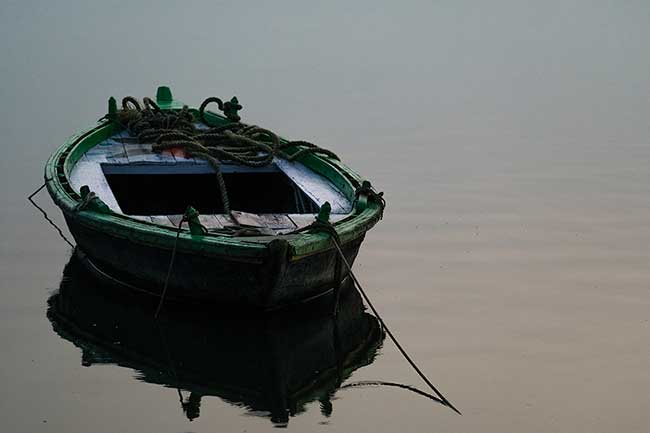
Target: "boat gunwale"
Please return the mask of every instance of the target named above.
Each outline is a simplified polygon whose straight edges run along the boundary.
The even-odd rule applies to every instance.
[[[69,177],[72,168],[86,151],[93,147],[99,142],[113,135],[117,130],[113,122],[101,119],[97,124],[79,131],[67,139],[50,157],[45,166],[45,183],[52,198],[68,218],[74,219],[75,223],[121,238],[127,238],[135,242],[164,249],[172,249],[177,235],[176,228],[143,221],[118,213],[105,214],[89,210],[75,210],[82,198],[71,188]],[[178,242],[178,250],[187,252],[247,259],[266,256],[268,253],[267,244],[274,239],[281,238],[289,242],[292,261],[314,254],[333,249],[328,235],[323,233],[308,233],[246,238],[233,238],[215,234],[205,235],[191,235],[189,230],[182,229]],[[299,159],[308,169],[325,177],[350,199],[354,194],[355,189],[363,180],[358,174],[341,162],[324,155],[309,154]],[[379,204],[369,200],[367,206],[357,214],[355,209],[350,216],[334,224],[336,230],[344,244],[363,236],[381,218],[382,210]],[[207,117],[214,121],[225,123],[227,119],[215,113],[206,111]]]

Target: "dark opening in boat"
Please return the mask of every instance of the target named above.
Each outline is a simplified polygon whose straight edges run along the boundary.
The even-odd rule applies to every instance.
[[[130,215],[173,215],[182,214],[188,206],[192,206],[202,214],[220,214],[225,213],[216,174],[208,172],[195,172],[198,170],[165,167],[161,166],[114,166],[105,163],[102,167],[106,178],[122,211]],[[317,213],[318,206],[280,170],[245,170],[224,172],[223,175],[232,209],[256,214],[279,213]]]

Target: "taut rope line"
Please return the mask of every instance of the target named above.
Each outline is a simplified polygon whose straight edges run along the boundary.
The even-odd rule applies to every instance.
[[[177,230],[177,234],[174,243],[171,255],[170,261],[163,288],[160,298],[158,306],[155,313],[154,318],[157,319],[162,308],[167,291],[170,277],[172,272],[173,267],[176,255],[177,246],[181,232],[181,226],[186,220],[185,214],[179,223]]]
[[[331,238],[338,254],[338,258],[344,265],[360,293],[390,338],[396,346],[402,355],[420,377],[424,381],[440,400],[444,404],[460,415],[462,415],[460,411],[448,400],[443,395],[431,382],[427,377],[415,363],[390,330],[368,296],[354,273],[341,248],[340,240],[334,227],[329,222],[325,222],[317,219],[313,224],[297,231],[313,230],[327,233]]]
[[[42,189],[46,187],[46,183],[42,184],[37,190],[27,197],[28,201],[41,212],[46,221],[57,231],[59,235],[68,245],[74,249],[75,245],[66,237],[61,229],[51,220],[47,214],[32,198],[37,195]]]
[[[387,326],[367,295],[353,272],[349,263],[343,253],[339,243],[336,239],[332,238],[335,246],[340,256],[341,260],[347,269],[362,296],[375,315],[390,338],[403,356],[421,378],[441,400],[445,405],[449,407],[460,415],[462,415],[460,411],[449,401],[444,397],[419,368],[407,353]]]

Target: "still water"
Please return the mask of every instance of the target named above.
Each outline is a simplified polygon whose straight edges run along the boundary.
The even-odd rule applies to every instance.
[[[297,432],[647,432],[650,428],[650,64],[650,2],[557,1],[543,2],[302,2],[83,2],[5,1],[0,4],[0,127],[5,154],[1,160],[0,289],[0,431],[17,432],[165,432],[268,431],[278,425]],[[374,321],[351,299],[340,334],[329,319],[308,316],[274,319],[260,336],[256,320],[175,316],[159,327],[147,320],[151,313],[96,290],[70,259],[70,251],[24,198],[41,184],[44,159],[70,134],[104,114],[107,96],[152,95],[159,84],[169,84],[179,98],[196,105],[206,96],[239,97],[244,121],[271,127],[285,136],[310,140],[331,149],[385,192],[389,205],[383,220],[367,237],[354,268],[388,323],[436,385],[463,411],[463,416],[403,388],[347,386],[362,381],[385,381],[423,387],[390,342],[372,333]],[[322,367],[314,359],[326,360],[329,367],[299,399],[288,397]],[[60,221],[60,216],[44,193],[37,198]]]

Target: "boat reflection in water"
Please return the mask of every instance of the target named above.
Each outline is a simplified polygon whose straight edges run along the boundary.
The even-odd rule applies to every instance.
[[[157,302],[123,290],[105,287],[74,256],[65,268],[59,291],[48,299],[48,316],[56,333],[82,350],[82,365],[87,366],[110,363],[136,370],[138,379],[177,389],[183,413],[191,420],[199,417],[202,397],[216,396],[230,403],[246,407],[251,414],[267,416],[277,425],[288,424],[289,417],[300,414],[310,402],[319,401],[324,416],[332,413],[331,397],[353,371],[372,362],[385,336],[376,318],[366,312],[359,294],[349,286],[341,292],[339,315],[334,320],[330,301],[293,311],[257,316],[211,311],[204,307],[199,311],[167,305],[158,320],[153,320]]]

